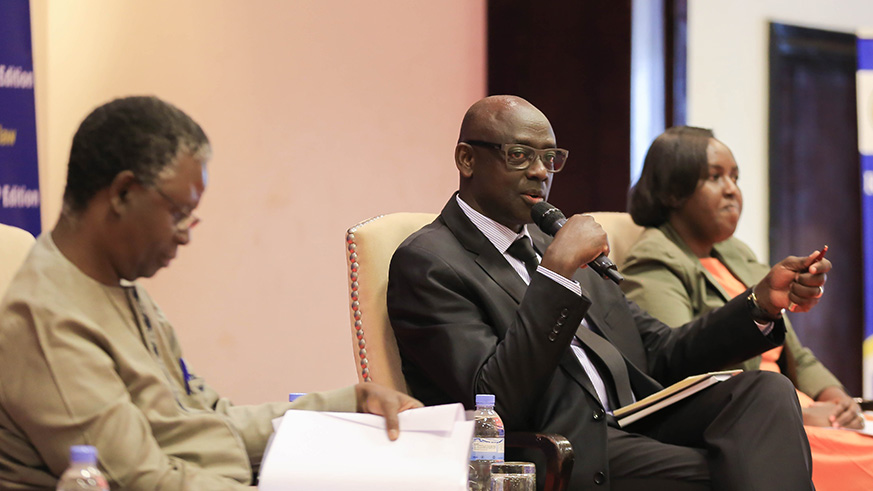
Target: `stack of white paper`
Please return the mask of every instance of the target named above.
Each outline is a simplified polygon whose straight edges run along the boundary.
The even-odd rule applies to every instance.
[[[400,413],[400,437],[394,442],[388,441],[384,419],[376,415],[289,410],[281,420],[261,469],[259,489],[265,491],[294,490],[381,490],[466,491],[468,462],[474,422],[465,420],[463,408],[460,403],[409,410]]]

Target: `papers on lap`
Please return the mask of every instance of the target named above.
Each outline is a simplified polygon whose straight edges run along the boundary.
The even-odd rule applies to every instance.
[[[864,435],[868,436],[873,437],[873,411],[866,410],[868,411],[863,411],[862,416],[864,420],[864,427],[860,429],[850,428],[844,428],[820,427],[826,429],[849,431],[855,432]]]
[[[298,489],[405,491],[411,489],[426,491],[465,491],[467,487],[467,471],[474,421],[465,421],[464,409],[459,403],[408,410],[399,414],[400,436],[394,443],[388,440],[384,418],[369,414],[324,412],[288,410],[278,425],[261,468],[258,490],[271,491]]]
[[[683,399],[714,384],[727,379],[741,372],[741,370],[728,370],[691,376],[643,399],[614,411],[614,415],[620,427],[626,426],[646,416]]]

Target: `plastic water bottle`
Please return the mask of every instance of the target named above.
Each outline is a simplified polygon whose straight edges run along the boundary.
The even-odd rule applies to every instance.
[[[474,414],[474,433],[472,445],[469,475],[469,487],[471,491],[486,491],[490,489],[490,466],[492,462],[504,462],[504,454],[505,432],[503,422],[494,409],[495,399],[494,394],[476,394],[476,410]]]
[[[56,488],[57,491],[79,491],[84,490],[105,491],[109,491],[109,486],[104,476],[97,467],[97,450],[95,447],[86,445],[71,446],[70,453],[70,464],[60,478]]]

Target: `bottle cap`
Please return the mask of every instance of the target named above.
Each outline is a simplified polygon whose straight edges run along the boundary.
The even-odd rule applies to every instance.
[[[535,475],[535,464],[528,462],[496,462],[491,464],[490,469],[492,474],[514,474]]]
[[[495,405],[495,396],[492,394],[477,394],[475,402],[477,406],[481,406],[492,407]]]
[[[70,460],[72,463],[89,464],[97,464],[97,450],[94,446],[86,445],[75,445],[70,448]]]

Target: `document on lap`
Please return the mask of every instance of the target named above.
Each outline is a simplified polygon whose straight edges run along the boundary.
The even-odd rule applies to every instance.
[[[860,429],[844,427],[835,428],[831,427],[821,427],[819,428],[841,431],[849,431],[858,433],[869,437],[873,437],[873,411],[865,410],[862,414],[864,422],[864,427],[860,428]]]
[[[625,406],[614,411],[614,415],[620,427],[624,427],[644,417],[694,394],[714,384],[727,379],[741,372],[743,370],[728,370],[695,375],[689,377],[630,405]]]
[[[288,410],[280,421],[274,420],[275,432],[260,472],[259,490],[274,491],[292,489],[399,491],[413,489],[425,491],[466,490],[469,454],[474,422],[466,420],[462,404],[450,404],[408,410],[399,414],[400,436],[394,443],[388,440],[384,418],[372,414],[320,412],[297,410]]]

